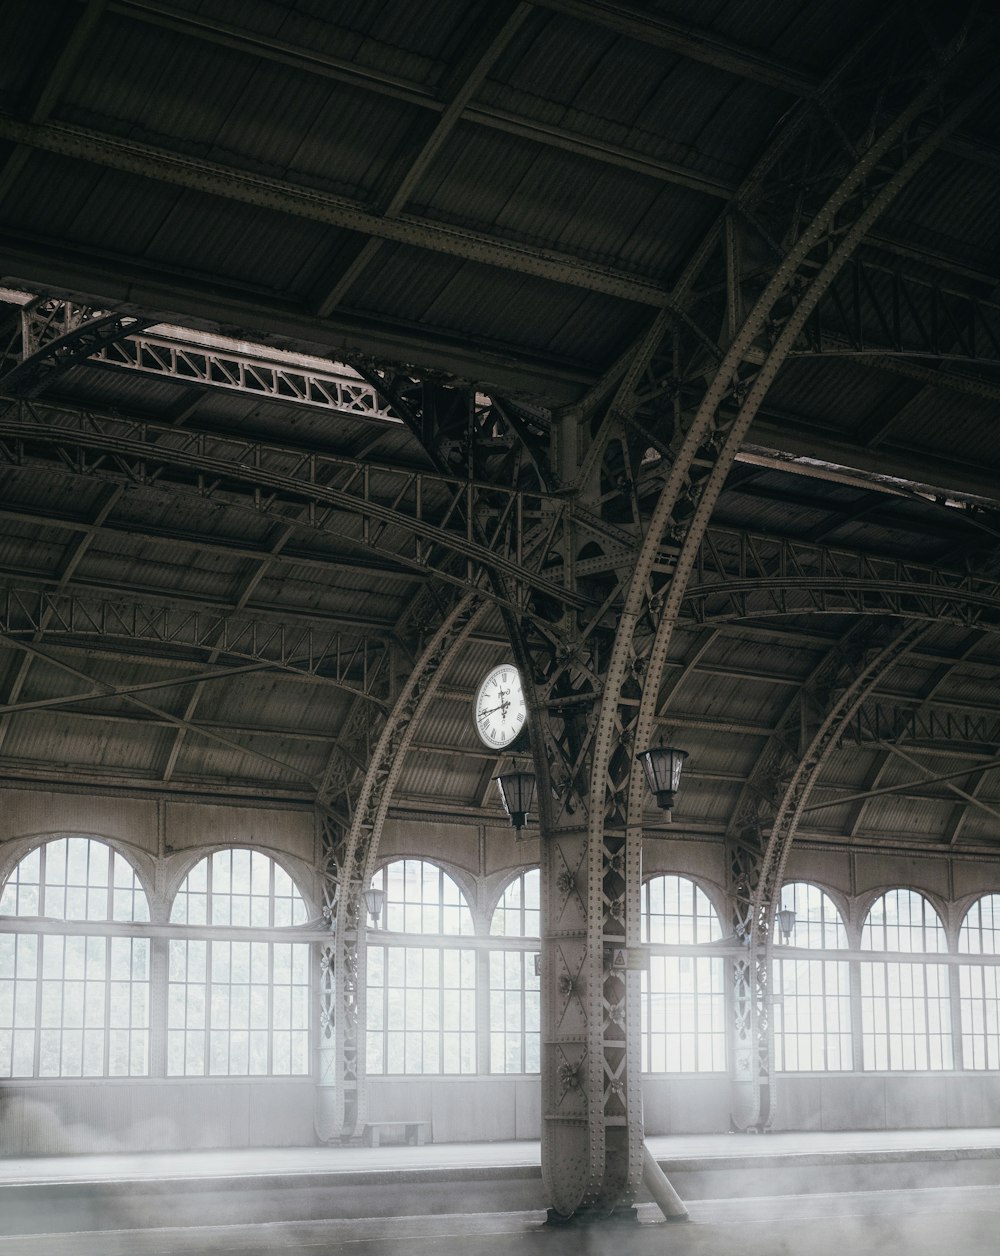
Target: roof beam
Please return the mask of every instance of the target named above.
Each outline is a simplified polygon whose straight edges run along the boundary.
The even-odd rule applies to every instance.
[[[375,211],[363,203],[286,180],[247,171],[78,126],[60,123],[33,123],[0,116],[0,139],[85,161],[174,186],[189,188],[214,196],[402,244],[414,245],[442,254],[653,307],[670,306],[671,290],[666,285],[612,266],[591,262],[556,250],[521,244],[482,232],[402,213],[391,217]]]
[[[167,629],[160,635],[151,630],[140,639],[199,649],[207,648],[201,630],[235,615],[231,600],[203,593],[187,595],[136,583],[112,582],[77,578],[63,595],[57,593],[58,578],[48,573],[0,568],[0,620],[8,631],[19,631],[12,610],[23,611],[22,598],[49,599],[65,595],[67,612],[71,617],[76,609],[70,602],[89,603],[81,619],[111,610],[113,599],[145,604],[144,611],[155,617],[164,618],[174,611],[181,631],[171,636]],[[281,626],[353,638],[370,637],[385,645],[394,641],[395,621],[371,617],[340,615],[274,604],[252,604],[238,627],[249,635],[271,633]],[[297,644],[266,660],[269,666],[280,665],[280,657],[290,657],[298,648]],[[96,618],[84,627],[82,621],[75,631],[85,635],[103,621]],[[110,622],[100,630],[104,635],[115,636],[114,628]],[[203,626],[191,621],[190,616],[200,614],[207,620]],[[106,603],[103,609],[95,607],[94,603]],[[308,646],[308,638],[302,637],[303,647]],[[33,627],[24,617],[20,623]],[[183,611],[190,613],[187,619],[182,618]]]
[[[52,593],[59,594],[64,592],[91,545],[95,536],[100,530],[124,492],[123,487],[111,487],[106,493],[92,520],[83,532],[76,533],[76,539],[67,547]],[[23,653],[20,665],[7,693],[7,706],[18,701],[26,683],[34,659],[31,654]],[[51,607],[40,617],[39,626],[32,638],[36,643],[42,639],[44,628],[51,619],[52,611]],[[3,714],[0,718],[0,749],[1,753],[9,731],[9,717]]]
[[[909,781],[887,786],[882,786],[852,794],[839,798],[809,803],[802,808],[803,813],[810,812],[886,794],[898,794],[916,790],[918,786],[949,782],[969,777],[974,773],[990,768],[1000,767],[1000,757],[995,757],[989,761],[966,765],[964,769],[944,774],[935,774],[920,781]],[[929,797],[925,794],[913,793],[908,796],[919,799]]]
[[[522,555],[512,560],[497,552],[491,535],[484,534],[483,541],[469,541],[459,523],[468,508],[490,501],[491,528],[504,528],[508,510],[521,496],[520,490],[383,464],[369,477],[369,467],[347,458],[311,453],[308,448],[279,446],[258,439],[187,430],[179,434],[172,426],[105,415],[68,406],[57,407],[13,401],[0,416],[0,430],[21,450],[15,457],[9,440],[0,449],[6,460],[20,463],[25,454],[24,438],[33,446],[50,445],[64,464],[100,477],[154,479],[165,473],[173,491],[209,498],[236,484],[251,487],[253,509],[271,511],[275,500],[294,500],[316,508],[310,526],[342,536],[345,513],[362,521],[352,538],[359,551],[374,552],[426,572],[432,564],[439,579],[462,588],[469,587],[500,603],[504,598],[483,585],[486,574],[496,571],[512,578],[519,588],[535,588],[571,605],[585,606],[588,598],[537,572],[525,559],[544,538],[544,526],[527,511],[521,531]],[[464,573],[453,573],[445,562],[435,561],[431,546],[466,559]],[[394,534],[383,535],[386,526],[400,529],[406,544],[392,544]],[[170,478],[195,472],[197,486]],[[565,502],[550,498],[556,519]],[[601,534],[604,526],[589,520],[584,525]],[[110,455],[115,467],[107,472],[104,463]]]
[[[239,754],[265,763],[272,768],[277,767],[285,774],[302,779],[312,784],[314,778],[294,766],[235,741],[221,733],[201,727],[145,702],[133,693],[124,692],[114,685],[97,680],[80,669],[31,644],[0,633],[0,641],[43,661],[52,666],[90,684],[94,690],[104,696],[119,696],[158,718],[162,718],[177,728],[183,728],[201,738],[216,742]]]
[[[166,784],[153,775],[134,769],[127,775],[119,769],[104,768],[99,765],[79,766],[25,761],[7,756],[0,759],[0,770],[5,788],[22,783],[30,787],[45,786],[47,790],[70,793],[120,791],[133,796],[170,798],[183,797],[217,804],[221,799],[271,807],[291,804],[312,809],[315,802],[315,791],[271,782],[264,785],[221,778],[189,777]]]
[[[300,728],[239,724],[229,721],[224,723],[202,719],[192,722],[208,731],[227,732],[238,736],[265,737],[294,742],[325,744],[335,741],[335,733],[331,731],[305,731]],[[41,709],[41,714],[52,714],[92,723],[113,723],[134,727],[176,731],[175,727],[167,718],[126,713],[122,711],[86,711],[54,705]]]
[[[76,10],[75,22],[65,38],[62,48],[48,76],[44,81],[28,116],[31,122],[41,122],[48,118],[57,103],[100,19],[108,7],[107,0],[90,0],[84,5],[73,6]],[[31,152],[30,146],[19,144],[13,149],[0,171],[0,203],[4,200],[13,187]]]
[[[75,249],[63,240],[1,232],[0,237],[0,274],[27,286],[72,299],[100,299],[131,311],[157,313],[169,322],[187,321],[200,328],[224,334],[236,327],[262,338],[280,337],[303,347],[309,354],[329,352],[341,360],[362,353],[447,373],[482,384],[486,389],[544,399],[547,404],[575,403],[593,380],[592,368],[568,359],[534,354],[517,346],[453,334],[450,330],[431,331],[425,326],[344,311],[325,319],[280,294],[151,265],[142,259],[93,249]]]
[[[612,31],[799,97],[813,97],[822,79],[798,67],[702,28],[605,0],[533,0],[536,5]],[[298,69],[440,113],[449,107],[425,83],[360,65],[201,14],[176,12],[152,0],[111,0],[108,11]],[[460,119],[642,174],[727,200],[737,188],[700,171],[606,143],[527,116],[468,101]],[[976,136],[956,135],[945,140],[944,149],[978,164],[1000,169],[1000,148]]]
[[[943,833],[943,839],[949,846],[953,847],[957,845],[970,813],[970,806],[966,803],[958,803],[953,808]],[[978,794],[989,774],[988,770],[981,770],[971,774],[968,780],[968,793],[971,801],[978,803]]]
[[[385,95],[432,112],[444,113],[450,106],[431,91],[425,84],[378,71],[265,36],[201,14],[172,12],[148,0],[117,0],[110,5],[111,11],[251,55],[283,64],[364,90]],[[590,137],[513,111],[475,103],[469,98],[459,113],[461,120],[641,174],[727,200],[736,186],[700,171]]]
[[[679,55],[796,96],[810,97],[819,85],[819,79],[789,63],[739,44],[712,31],[610,0],[536,0],[542,7],[593,25],[598,25],[619,35],[667,50]]]
[[[391,191],[379,207],[382,214],[390,218],[398,216],[411,197],[429,166],[460,120],[467,104],[482,84],[488,73],[532,11],[530,4],[521,2],[501,8],[499,25],[495,14],[487,18],[496,29],[481,36],[481,47],[468,51],[465,65],[457,68],[453,76],[457,84],[429,133],[422,137],[415,152],[406,159],[405,168]],[[331,291],[318,303],[317,312],[324,318],[343,300],[356,280],[376,256],[382,244],[379,239],[368,239],[336,281]]]
[[[953,780],[945,779],[943,782],[948,790],[963,799],[966,804],[974,806],[984,811],[994,819],[1000,820],[1000,811],[989,805],[972,793],[961,788],[955,784]],[[890,742],[886,742],[881,745],[891,754],[896,756],[920,773],[923,778],[929,782],[935,780],[935,774],[910,755],[906,754],[899,746]],[[981,780],[983,774],[978,771],[973,774]],[[952,835],[948,840],[954,840]]]
[[[763,408],[747,434],[747,450],[767,456],[786,457],[786,470],[799,474],[823,476],[823,468],[816,465],[818,461],[827,463],[830,472],[837,468],[869,474],[889,484],[903,482],[937,495],[969,496],[986,502],[1000,504],[996,472],[987,466],[916,449],[889,438],[876,448],[867,448],[851,440],[832,435],[829,430],[793,414]]]

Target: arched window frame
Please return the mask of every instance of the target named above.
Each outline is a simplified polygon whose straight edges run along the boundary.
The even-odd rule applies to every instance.
[[[369,1075],[475,1074],[479,1068],[477,1053],[477,935],[474,908],[458,878],[442,862],[405,856],[383,862],[372,877],[371,886],[386,893],[379,926],[367,934],[366,1009],[366,1062]],[[420,865],[419,893],[407,892],[418,887],[405,865]]]
[[[727,1022],[725,963],[722,953],[713,954],[707,945],[724,939],[722,920],[708,887],[684,873],[664,872],[648,876],[642,884],[642,939],[649,956],[649,970],[641,975],[642,1071],[650,1073],[691,1073],[724,1072],[727,1067]],[[651,907],[658,899],[658,884],[665,890],[674,882],[677,886],[677,913],[654,912]],[[680,896],[690,893],[690,909],[685,911]]]
[[[197,857],[177,872],[169,906],[170,936],[167,987],[166,1076],[265,1077],[311,1076],[310,1054],[313,989],[310,943],[296,940],[295,929],[309,924],[309,905],[292,871],[272,852],[251,844],[234,844],[199,850]],[[249,880],[247,892],[232,885],[237,862],[248,865]]]
[[[957,938],[957,952],[964,959],[957,967],[958,1000],[963,1069],[977,1071],[1000,1071],[1000,893],[985,893],[969,902],[961,918]]]
[[[540,977],[536,965],[540,944],[541,897],[540,892],[540,868],[522,868],[505,882],[490,911],[489,992],[489,1068],[492,1073],[538,1073],[540,1069]]]
[[[779,897],[779,910],[789,909],[795,912],[795,925],[787,941],[776,923],[773,930],[772,981],[776,1069],[789,1072],[853,1070],[850,961],[845,957],[850,942],[845,917],[829,892],[813,882],[797,881],[784,884]]]
[[[58,1078],[146,1076],[150,1067],[150,938],[137,936],[133,925],[150,923],[150,898],[139,867],[120,844],[90,833],[61,833],[23,842],[0,883],[0,905],[6,918],[0,924],[0,1076]]]
[[[859,963],[862,1059],[864,1071],[948,1071],[954,1067],[949,963],[935,961],[936,956],[947,956],[949,949],[945,917],[928,894],[903,886],[893,886],[873,894],[862,917],[860,949],[865,958]],[[904,914],[898,909],[904,901],[908,905]]]

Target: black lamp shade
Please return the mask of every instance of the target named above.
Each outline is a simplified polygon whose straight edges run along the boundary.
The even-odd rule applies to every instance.
[[[385,891],[371,887],[364,891],[363,895],[365,906],[369,914],[377,926],[381,915],[385,898]]]
[[[657,804],[660,808],[669,811],[673,804],[675,795],[679,787],[681,771],[689,752],[671,747],[653,747],[635,756],[642,765],[647,785],[656,798]]]
[[[511,820],[512,826],[519,830],[524,826],[528,813],[532,808],[536,782],[535,776],[532,772],[515,771],[495,777],[504,808]]]

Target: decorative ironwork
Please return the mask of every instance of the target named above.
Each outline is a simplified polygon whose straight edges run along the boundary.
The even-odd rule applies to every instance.
[[[708,528],[700,544],[684,594],[681,614],[698,622],[718,622],[730,619],[819,612],[884,615],[943,620],[995,631],[1000,624],[1000,582],[985,568],[950,569],[910,560],[758,534],[739,533],[729,529]]]
[[[735,931],[748,948],[734,963],[735,997],[734,1079],[732,1117],[735,1129],[769,1129],[774,1117],[773,1068],[773,1033],[769,979],[772,923],[786,863],[800,817],[824,764],[866,699],[903,656],[930,630],[927,624],[899,624],[886,620],[862,620],[829,652],[791,704],[743,790],[729,829],[730,888]]]
[[[384,704],[388,696],[385,673],[392,642],[388,634],[374,634],[366,630],[332,629],[260,618],[251,613],[224,613],[152,600],[78,592],[71,593],[8,586],[0,587],[0,631],[11,636],[30,634],[88,639],[140,641],[259,662],[278,668],[317,676],[370,701]]]
[[[305,368],[298,363],[266,358],[263,350],[254,354],[200,344],[147,331],[102,346],[88,358],[92,362],[120,369],[175,380],[200,387],[233,391],[321,411],[327,410],[353,417],[398,424],[402,421],[377,391],[350,368],[331,363],[331,369]]]
[[[793,355],[830,354],[858,357],[896,355],[992,365],[1000,364],[1000,304],[904,272],[897,266],[888,266],[860,256],[851,259],[807,320]]]
[[[642,1137],[638,1089],[638,1033],[624,1043],[604,1040],[611,1029],[610,1009],[623,995],[621,978],[600,971],[602,947],[637,930],[642,785],[631,759],[636,747],[651,744],[668,644],[715,502],[750,423],[813,310],[880,215],[954,127],[972,111],[994,80],[984,47],[957,44],[930,67],[912,99],[894,101],[895,116],[880,119],[857,144],[844,144],[845,126],[837,117],[838,94],[848,81],[869,74],[881,53],[877,37],[851,53],[812,103],[794,113],[735,201],[743,224],[778,260],[762,290],[755,293],[721,224],[692,259],[669,304],[636,347],[578,471],[580,499],[596,503],[605,521],[643,537],[632,568],[604,586],[606,605],[615,607],[617,626],[604,637],[601,621],[566,614],[560,624],[561,651],[528,636],[539,705],[547,710],[546,760],[551,773],[552,803],[543,814],[543,888],[559,870],[556,851],[566,866],[587,862],[586,911],[575,922],[579,941],[558,940],[586,976],[578,1050],[587,1050],[587,1114],[575,1124],[557,1119],[561,1092],[551,1051],[543,1060],[543,1175],[557,1214],[628,1206],[641,1177]],[[761,861],[752,903],[750,979],[758,987],[767,935],[753,942],[761,895],[770,887],[770,862]],[[608,865],[626,851],[626,921],[617,920],[610,908],[621,892]],[[566,935],[568,897],[546,895],[550,920]],[[659,457],[660,483],[641,470],[651,447]],[[708,387],[682,384],[708,377]],[[664,545],[676,547],[664,563]]]
[[[0,378],[0,391],[20,397],[38,396],[55,376],[135,332],[143,330],[150,322],[131,314],[102,310],[47,298],[40,298],[22,307],[19,347],[9,346],[8,353],[19,358],[15,366]]]
[[[0,461],[15,465],[47,465],[51,469],[152,486],[170,469],[171,493],[190,492],[201,498],[228,497],[259,512],[276,515],[280,504],[306,505],[295,526],[332,534],[361,552],[377,555],[507,605],[518,615],[537,598],[584,609],[589,598],[538,572],[526,559],[546,533],[559,528],[566,502],[510,487],[412,469],[376,465],[219,432],[208,432],[74,408],[0,398]],[[497,574],[511,583],[509,599],[493,589]],[[479,540],[469,538],[472,520]],[[589,527],[600,535],[599,523]]]

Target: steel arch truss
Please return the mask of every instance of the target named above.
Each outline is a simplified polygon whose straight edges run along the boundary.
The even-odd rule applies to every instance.
[[[317,677],[371,703],[384,707],[389,699],[387,674],[389,654],[394,643],[391,636],[362,630],[336,629],[256,617],[252,613],[230,614],[117,594],[48,591],[16,586],[0,586],[0,633],[10,637],[33,636],[61,639],[138,642],[200,655],[210,651],[223,659],[238,659]]]
[[[668,646],[715,502],[746,431],[813,311],[872,226],[937,147],[995,84],[988,46],[958,40],[925,74],[912,98],[889,92],[893,117],[869,113],[874,69],[885,49],[856,49],[828,88],[796,114],[679,283],[672,303],[623,367],[622,379],[604,412],[587,416],[593,436],[579,471],[578,492],[608,523],[643,536],[640,552],[621,589],[608,591],[618,619],[611,639],[564,630],[564,651],[555,658],[525,641],[547,721],[548,795],[542,799],[544,925],[543,979],[549,1018],[543,1029],[543,1175],[557,1214],[614,1211],[630,1204],[642,1167],[636,984],[605,966],[605,949],[637,940],[642,783],[633,753],[652,739]],[[748,252],[773,257],[756,297],[747,273]],[[643,500],[643,464],[657,458],[663,467],[660,485]],[[676,545],[676,562],[662,563],[663,544]],[[865,82],[861,120],[855,89]],[[758,884],[771,886],[770,860]],[[560,1011],[559,988],[572,994]]]
[[[84,306],[49,298],[38,298],[22,307],[19,328],[6,350],[6,356],[17,358],[16,365],[0,378],[0,392],[23,397],[38,396],[59,373],[88,359],[148,326],[150,322],[134,315]]]
[[[817,613],[875,614],[943,620],[965,626],[996,630],[1000,625],[1000,581],[986,571],[951,569],[926,563],[778,537],[708,527],[695,558],[681,608],[682,618],[704,623],[737,619]]]
[[[418,720],[433,697],[444,669],[483,613],[484,600],[468,594],[457,599],[436,628],[376,737],[371,738],[371,720],[358,702],[347,736],[365,740],[364,754],[336,755],[318,798],[326,881],[326,915],[335,931],[330,942],[322,947],[320,1098],[316,1130],[324,1141],[352,1137],[366,1115],[364,1040],[365,1004],[365,915],[362,896],[374,872],[382,826]],[[437,608],[428,604],[420,612],[425,625]],[[351,763],[358,765],[353,772],[344,769]]]
[[[537,597],[583,607],[589,599],[532,568],[524,557],[548,534],[565,527],[566,504],[535,489],[527,493],[503,483],[484,483],[465,476],[372,464],[220,432],[208,432],[63,406],[0,398],[0,461],[15,466],[37,465],[114,481],[192,492],[202,499],[217,498],[289,521],[280,512],[290,504],[305,508],[296,520],[298,527],[334,534],[363,553],[376,555],[503,603],[505,596],[493,590],[497,574],[508,582],[507,606],[518,615]],[[602,536],[608,531],[595,519],[592,530]]]
[[[850,260],[806,322],[793,356],[898,356],[994,366],[1000,363],[1000,307],[984,295],[975,295],[905,273],[899,268],[858,256]]]
[[[727,836],[727,854],[734,929],[746,946],[746,954],[734,963],[735,1020],[732,1119],[735,1129],[769,1129],[774,1117],[773,1068],[773,1032],[770,985],[772,923],[786,863],[800,818],[824,766],[863,704],[892,669],[931,629],[927,624],[913,623],[900,626],[892,620],[878,619],[857,622],[822,661],[786,711],[779,728],[759,758],[735,808]]]

